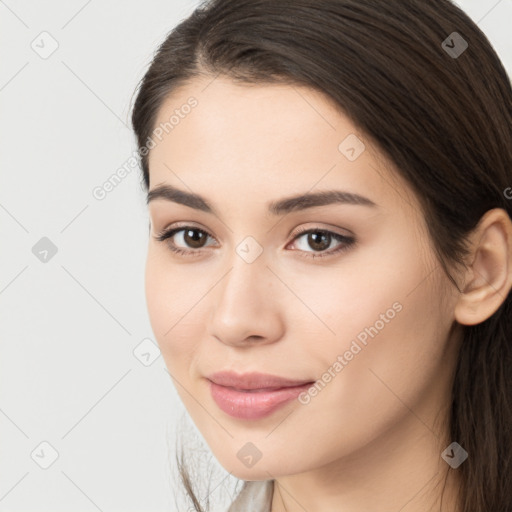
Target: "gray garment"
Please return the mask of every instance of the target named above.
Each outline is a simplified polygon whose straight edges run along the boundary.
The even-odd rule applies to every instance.
[[[227,512],[271,512],[271,508],[274,484],[274,480],[266,480],[264,481],[246,481],[238,495],[230,506]]]

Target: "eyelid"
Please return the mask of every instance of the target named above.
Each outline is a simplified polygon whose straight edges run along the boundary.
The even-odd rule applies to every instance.
[[[302,226],[291,232],[289,236],[291,236],[294,240],[298,236],[305,233],[310,232],[317,232],[315,231],[323,232],[327,232],[339,235],[340,236],[348,238],[356,238],[353,232],[345,228],[346,234],[338,232],[340,228],[334,227],[322,227],[317,224],[312,225],[314,226],[308,227],[304,227]]]
[[[171,231],[174,231],[189,228],[204,232],[212,238],[216,239],[210,232],[209,230],[196,224],[192,221],[187,222],[181,221],[182,222],[177,222],[166,226],[157,232],[157,237],[165,234]]]

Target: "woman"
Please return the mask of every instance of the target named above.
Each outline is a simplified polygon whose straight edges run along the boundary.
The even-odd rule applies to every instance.
[[[245,483],[229,511],[421,511],[502,512],[512,510],[511,429],[512,279],[512,92],[509,78],[487,38],[463,11],[448,0],[384,2],[373,0],[212,0],[201,5],[172,31],[160,47],[139,87],[132,118],[138,144],[151,221],[146,271],[146,294],[150,321],[167,366],[186,409],[222,467]],[[195,510],[204,510],[208,496],[198,494],[182,460],[180,473]]]

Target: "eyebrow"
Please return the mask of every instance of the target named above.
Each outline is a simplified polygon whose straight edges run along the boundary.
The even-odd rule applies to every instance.
[[[286,214],[290,212],[321,206],[336,204],[340,204],[361,205],[371,207],[378,207],[378,205],[368,198],[355,193],[337,190],[330,190],[311,193],[301,194],[285,198],[280,200],[267,203],[269,213],[276,216]],[[152,201],[160,199],[177,203],[218,216],[214,208],[209,204],[207,200],[198,194],[187,192],[166,184],[161,184],[148,192],[146,203],[148,204]]]

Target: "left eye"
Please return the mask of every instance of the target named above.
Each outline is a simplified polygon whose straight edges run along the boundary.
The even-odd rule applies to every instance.
[[[304,257],[315,258],[328,256],[347,249],[355,243],[355,238],[324,230],[314,228],[302,231],[293,238],[293,242],[303,238],[306,242],[313,250],[312,252],[302,249],[299,251]],[[188,256],[194,256],[198,254],[199,250],[206,246],[204,244],[208,237],[213,238],[208,232],[193,226],[186,226],[165,230],[155,237],[157,241],[163,241],[168,240],[167,244],[172,252]],[[177,245],[172,239],[177,233],[181,233],[182,243],[189,248],[184,248]],[[334,240],[340,244],[334,250],[326,251]],[[313,254],[316,252],[321,252],[321,254]]]
[[[314,249],[313,253],[321,250],[322,254],[311,254],[308,250],[300,249],[306,253],[305,257],[309,257],[313,258],[330,256],[331,255],[347,249],[354,244],[355,240],[354,238],[329,231],[315,228],[303,231],[299,235],[295,236],[294,240],[298,240],[304,237],[307,244]],[[333,250],[327,252],[323,252],[330,246],[333,241],[339,242],[338,247]]]

